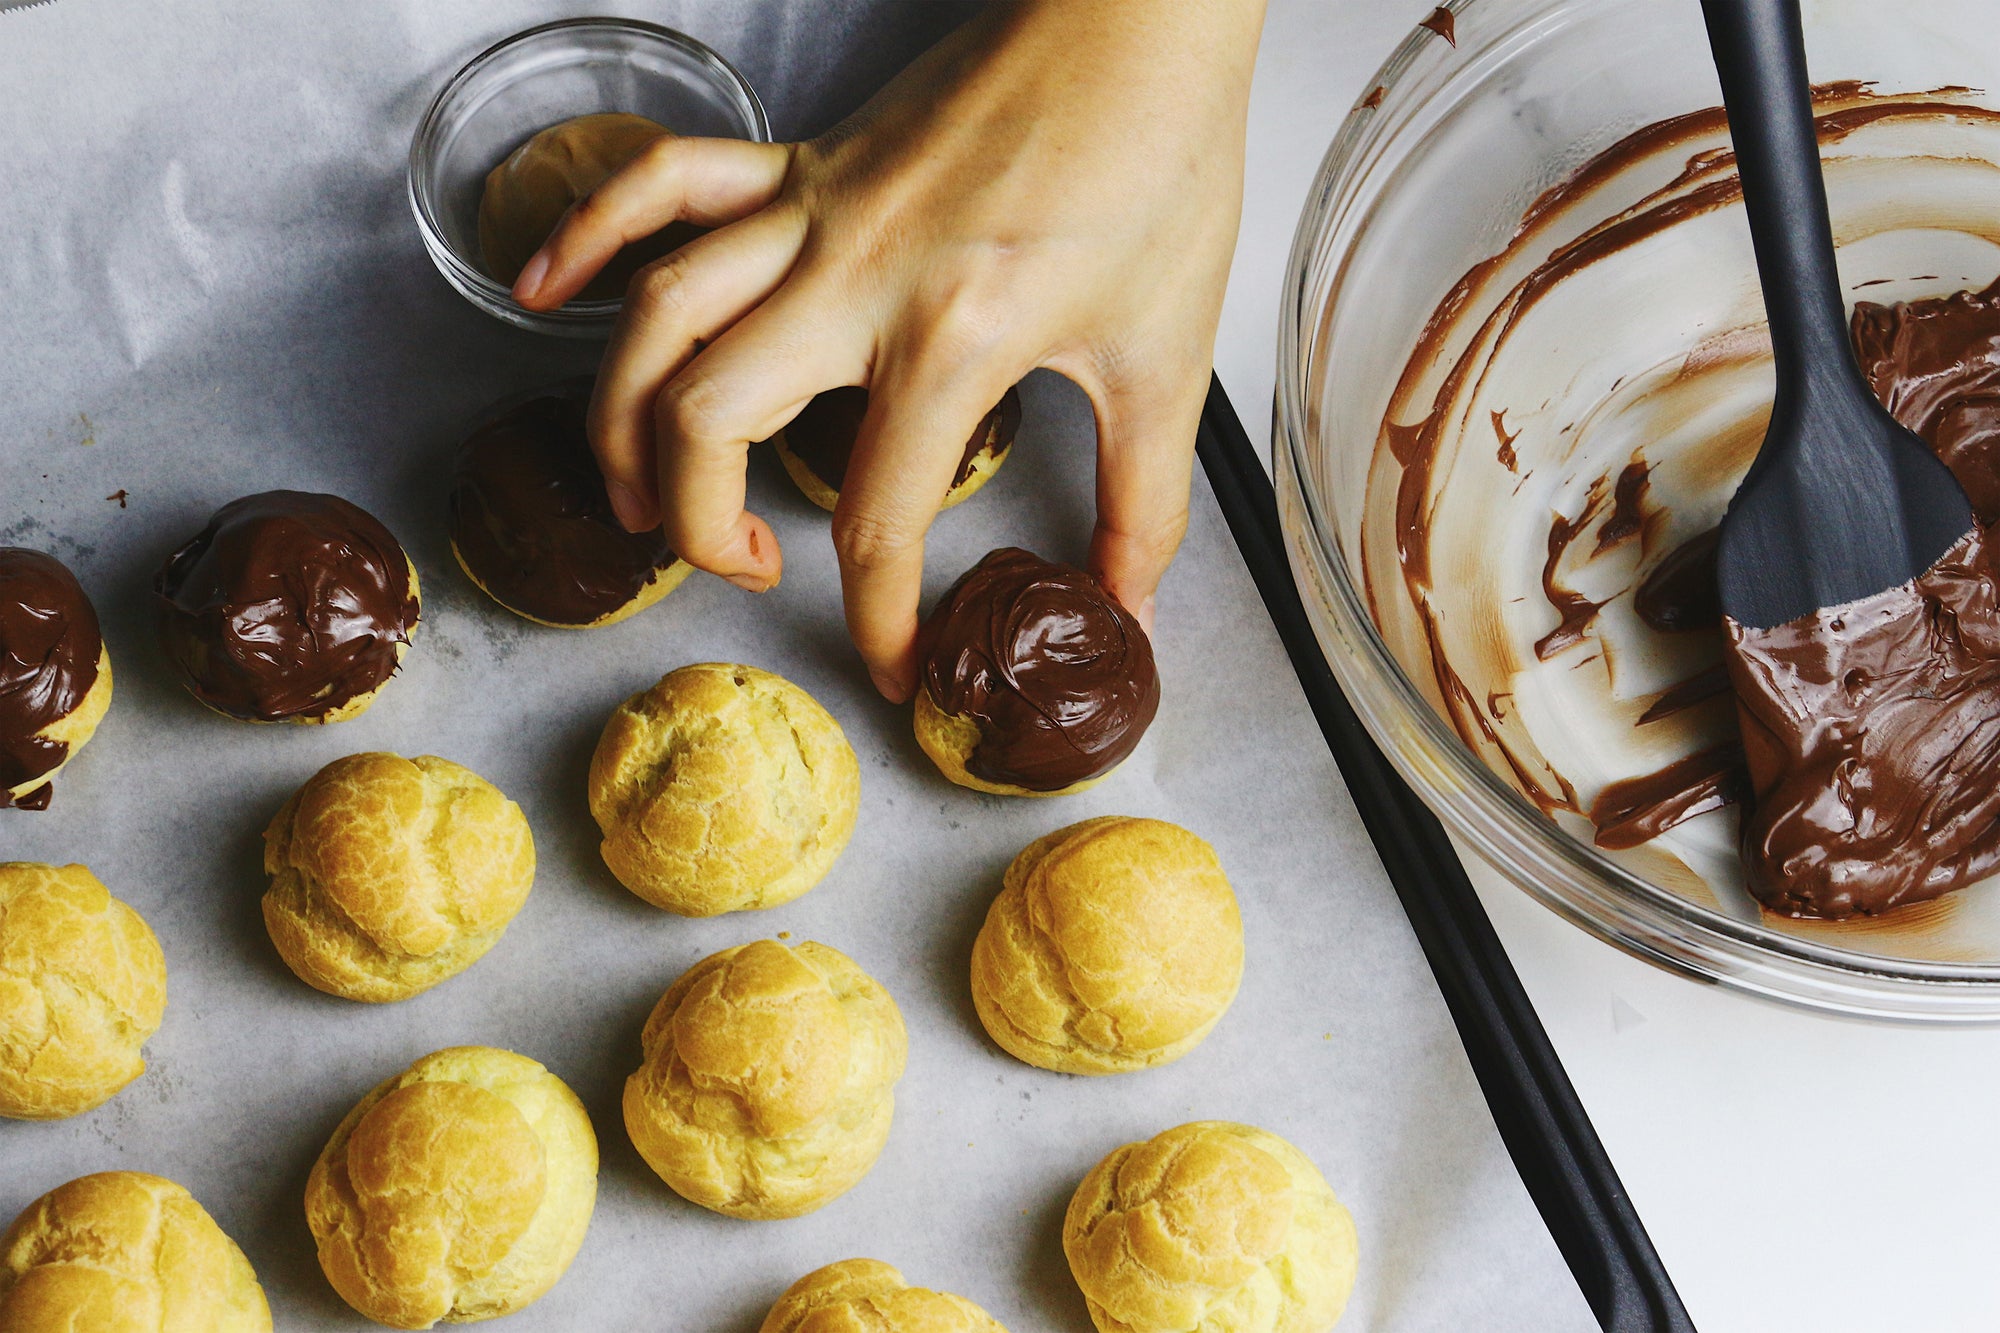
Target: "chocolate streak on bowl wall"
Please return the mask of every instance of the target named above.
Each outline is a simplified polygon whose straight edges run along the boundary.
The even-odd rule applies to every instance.
[[[588,626],[626,607],[675,558],[660,530],[628,534],[613,514],[601,474],[588,445],[586,419],[593,381],[587,377],[569,381],[497,408],[472,430],[459,448],[449,505],[451,541],[466,569],[491,595],[508,607],[549,624]]]
[[[245,497],[221,507],[198,535],[170,556],[154,582],[163,643],[197,699],[223,713],[254,722],[320,717],[380,687],[392,676],[420,613],[404,549],[378,520],[337,496],[278,490]]]
[[[1153,653],[1145,630],[1092,576],[1080,569],[1048,562],[1016,547],[992,551],[953,585],[924,624],[920,638],[922,686],[941,713],[977,720],[981,740],[966,761],[966,770],[989,783],[1056,792],[1107,773],[1131,753],[1156,715],[1161,691]]]
[[[1455,359],[1446,359],[1462,309],[1519,248],[1562,218],[1571,204],[1631,165],[1726,131],[1726,115],[1717,107],[1648,125],[1619,142],[1543,195],[1527,210],[1510,247],[1473,266],[1439,302],[1418,340],[1391,401],[1412,402],[1432,365],[1446,366],[1426,413],[1414,421],[1384,420],[1380,446],[1399,468],[1395,491],[1394,546],[1400,579],[1427,643],[1431,669],[1449,721],[1468,745],[1505,765],[1521,791],[1547,813],[1578,807],[1568,779],[1504,733],[1451,663],[1432,591],[1435,585],[1430,546],[1433,472],[1445,450],[1453,405],[1539,299],[1591,265],[1697,215],[1741,202],[1728,150],[1694,152],[1680,178],[1557,248],[1486,316]],[[1742,791],[1745,783],[1720,781],[1718,753],[1705,751],[1601,794],[1592,813],[1620,846],[1638,828],[1657,833]],[[1713,632],[1721,619],[1713,588],[1713,537],[1705,533],[1655,564],[1634,599],[1640,619],[1660,632]],[[1877,98],[1857,82],[1816,88],[1820,141],[1832,145],[1863,126],[1904,116],[2000,119],[1991,109],[1933,100],[1954,92]],[[1908,384],[1887,366],[1874,375],[1877,390],[1907,424],[1946,445],[1947,458],[1962,475],[1967,462],[1950,457],[1970,420],[2000,411],[2000,399],[1977,396],[1942,404],[1924,371]],[[1599,607],[1554,577],[1555,563],[1595,516],[1589,503],[1575,520],[1553,519],[1543,585],[1557,623],[1536,647],[1544,658],[1581,640]],[[1722,642],[1717,633],[1715,662],[1662,692],[1638,722],[1643,725],[1718,694]],[[1518,433],[1505,430],[1504,411],[1492,411],[1491,424],[1511,472]],[[1982,492],[2000,497],[2000,454],[1991,462],[1991,487],[1967,481],[1977,503]],[[1856,318],[1857,345],[1868,360],[1870,307]],[[1370,565],[1368,595],[1381,620],[1379,572]],[[1905,333],[1904,342],[1930,347],[1928,337]]]
[[[784,431],[784,446],[833,491],[840,491],[868,404],[868,389],[848,386],[822,392],[813,397]],[[951,484],[954,488],[966,482],[979,455],[1003,453],[1014,441],[1023,412],[1018,389],[1010,388],[969,436]]]
[[[0,808],[46,809],[53,789],[48,783],[14,801],[10,790],[56,770],[68,756],[68,745],[42,738],[37,734],[74,711],[96,682],[103,648],[97,614],[80,584],[60,561],[39,551],[0,546]]]

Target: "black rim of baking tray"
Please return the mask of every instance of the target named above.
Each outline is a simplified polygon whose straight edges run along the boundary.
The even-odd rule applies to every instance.
[[[1609,1333],[1692,1333],[1694,1327],[1441,824],[1398,775],[1371,739],[1340,689],[1322,653],[1288,566],[1272,482],[1218,379],[1211,380],[1197,447],[1208,480],[1361,817],[1435,976],[1504,1144],[1598,1322]]]

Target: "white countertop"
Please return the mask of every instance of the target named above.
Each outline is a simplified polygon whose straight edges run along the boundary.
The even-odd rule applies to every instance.
[[[1984,1123],[2000,1088],[2000,1030],[1937,1031],[1869,1025],[1806,1014],[1684,980],[1627,957],[1563,922],[1481,865],[1472,867],[1490,914],[1695,1322],[1706,1333],[1878,1333],[1888,1329],[1941,1333],[1992,1328],[2000,1297],[1993,1256],[2000,1251],[2000,1160]],[[1251,109],[1246,212],[1217,350],[1218,370],[1254,440],[1267,443],[1279,294],[1292,231],[1316,166],[1343,114],[1408,27],[1430,11],[1432,0],[1273,0]]]

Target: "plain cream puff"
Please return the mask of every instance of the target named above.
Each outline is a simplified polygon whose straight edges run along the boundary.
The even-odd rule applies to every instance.
[[[1188,1124],[1113,1151],[1086,1176],[1070,1202],[1062,1229],[1063,1248],[1099,1333],[1325,1333],[1337,1323],[1351,1292],[1357,1272],[1357,1237],[1352,1219],[1310,1159],[1282,1138],[1251,1126],[1210,1120]]]
[[[681,976],[657,1003],[642,1034],[643,1064],[625,1084],[624,1117],[634,1145],[665,1182],[689,1201],[730,1216],[752,1219],[786,1218],[809,1213],[852,1188],[871,1168],[885,1144],[893,1116],[895,1084],[904,1070],[908,1042],[900,1012],[889,994],[844,953],[813,941],[793,947],[764,939],[710,956]]]
[[[1033,843],[1014,859],[974,945],[970,981],[977,1014],[996,1044],[1030,1065],[1065,1073],[1112,1074],[1161,1065],[1182,1057],[1209,1033],[1232,1001],[1241,982],[1244,954],[1243,929],[1236,899],[1211,846],[1187,830],[1160,820],[1112,816],[1072,824]]]
[[[589,770],[589,803],[603,836],[601,852],[606,865],[629,890],[658,907],[689,917],[774,907],[800,897],[826,874],[852,834],[859,808],[859,764],[838,723],[805,690],[770,672],[731,663],[683,666],[618,706],[606,723]]]
[[[264,1294],[246,1257],[186,1189],[159,1176],[116,1170],[74,1179],[29,1204],[0,1240],[0,1328],[7,1333],[271,1333],[273,1323]]]
[[[276,815],[265,834],[265,868],[271,883],[263,899],[263,919],[280,956],[303,981],[327,993],[362,1001],[393,1001],[413,996],[466,969],[495,944],[527,899],[536,870],[533,838],[520,808],[470,769],[431,755],[408,760],[388,753],[362,753],[333,761],[311,778]]]
[[[142,1047],[161,1025],[166,1001],[166,966],[157,938],[137,912],[112,896],[86,867],[0,862],[0,1117],[52,1120],[81,1113],[105,1102],[145,1071]]]
[[[771,1308],[758,1333],[1005,1333],[1004,1327],[974,1303],[956,1295],[910,1286],[896,1268],[873,1259],[849,1259],[822,1267],[796,1281]]]
[[[334,1288],[358,1313],[391,1327],[412,1329],[495,1318],[524,1308],[543,1296],[565,1272],[584,1241],[595,1203],[598,1147],[586,1110],[564,1082],[530,1058],[491,1047],[458,1047],[434,1052],[372,1090],[342,1121],[311,1170],[304,1205],[323,1271]]]

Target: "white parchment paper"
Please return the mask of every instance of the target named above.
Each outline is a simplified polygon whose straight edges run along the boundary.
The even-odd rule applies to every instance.
[[[1195,1117],[1250,1120],[1291,1138],[1322,1167],[1359,1222],[1363,1268],[1345,1330],[1583,1330],[1591,1320],[1500,1145],[1433,984],[1211,498],[1198,483],[1191,535],[1159,601],[1162,714],[1138,754],[1099,789],[1058,803],[981,797],[940,780],[911,740],[908,713],[876,698],[845,641],[826,525],[761,451],[752,468],[752,505],[773,520],[788,553],[784,585],[759,599],[701,574],[636,621],[585,635],[535,628],[482,599],[450,562],[443,529],[446,459],[464,422],[498,395],[588,368],[596,352],[507,329],[464,304],[429,267],[403,199],[404,155],[418,113],[440,80],[477,49],[523,26],[588,8],[501,0],[303,5],[254,0],[62,1],[0,18],[0,542],[46,548],[75,567],[99,607],[118,674],[112,711],[43,814],[0,813],[0,858],[85,862],[153,924],[169,957],[170,1003],[146,1076],[100,1111],[53,1125],[0,1122],[0,1221],[71,1176],[116,1168],[153,1170],[186,1184],[249,1253],[283,1330],[364,1328],[320,1277],[300,1202],[310,1162],[353,1100],[418,1055],[454,1043],[493,1043],[536,1056],[572,1084],[592,1111],[604,1155],[598,1209],[582,1255],[549,1297],[507,1323],[515,1330],[753,1330],[778,1292],[809,1268],[852,1254],[889,1259],[914,1282],[963,1292],[1017,1331],[1089,1329],[1059,1248],[1059,1220],[1075,1182],[1106,1150]],[[847,950],[898,998],[912,1047],[889,1148],[861,1187],[809,1219],[732,1222],[683,1203],[652,1176],[625,1137],[617,1103],[646,1012],[678,972],[712,951],[780,930]],[[1170,1068],[1106,1081],[1054,1076],[1013,1062],[983,1038],[966,991],[969,946],[1011,855],[1058,824],[1113,811],[1177,820],[1214,842],[1243,902],[1249,958],[1241,997],[1206,1044]],[[853,844],[820,887],[785,909],[690,923],[645,907],[603,870],[583,793],[586,763],[607,710],[675,665],[716,659],[758,663],[799,681],[840,718],[864,765],[864,808]],[[365,748],[441,754],[474,767],[522,804],[534,827],[541,866],[532,898],[501,944],[464,976],[405,1003],[369,1008],[312,992],[276,959],[259,918],[261,829],[288,793],[326,761]],[[407,545],[424,578],[425,620],[403,672],[365,717],[329,728],[256,728],[207,714],[180,691],[153,645],[148,586],[159,561],[226,499],[275,486],[335,491],[377,513]],[[695,32],[746,69],[783,135],[810,133],[840,115],[965,12],[965,5],[663,3],[623,10]],[[979,498],[941,518],[931,544],[932,592],[998,543],[1079,559],[1090,527],[1090,415],[1071,386],[1037,376],[1014,458]]]

